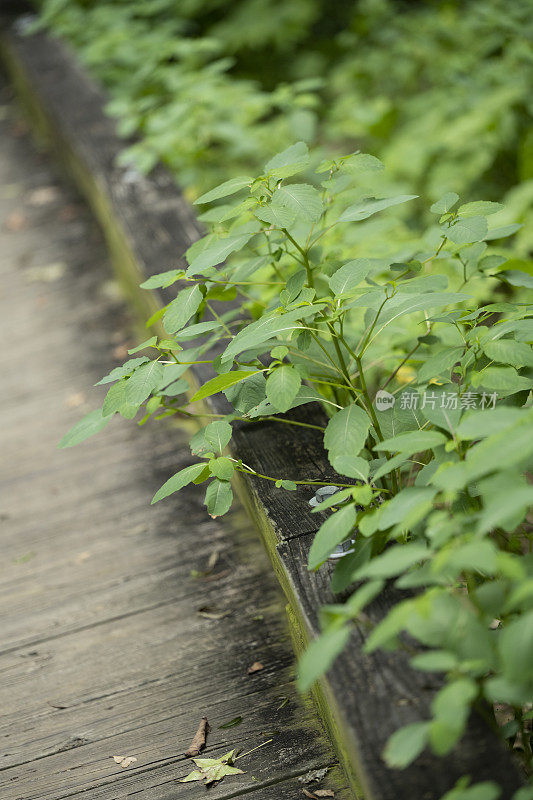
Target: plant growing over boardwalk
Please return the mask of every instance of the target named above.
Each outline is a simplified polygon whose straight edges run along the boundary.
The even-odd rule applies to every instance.
[[[531,276],[505,267],[505,258],[490,245],[517,230],[494,222],[502,206],[489,200],[463,204],[450,192],[430,207],[436,221],[420,240],[384,241],[379,253],[364,252],[367,221],[413,201],[415,195],[369,196],[372,175],[382,167],[375,157],[359,153],[315,165],[301,141],[269,160],[260,176],[232,178],[199,198],[198,204],[213,204],[202,216],[213,230],[187,250],[187,264],[147,279],[145,289],[176,285],[177,296],[147,323],[165,328],[130,352],[132,358],[99,381],[111,384],[101,410],[91,413],[64,437],[63,446],[73,445],[104,427],[115,413],[131,419],[143,408],[141,422],[182,415],[208,421],[190,440],[195,462],[170,478],[153,497],[155,503],[191,483],[206,484],[205,503],[213,517],[227,513],[233,498],[231,481],[236,471],[273,482],[280,491],[294,491],[298,484],[309,484],[311,495],[321,481],[294,481],[291,475],[260,475],[228,451],[234,420],[283,419],[288,425],[317,425],[280,415],[317,400],[329,416],[322,438],[340,490],[315,507],[330,512],[317,534],[309,555],[309,570],[319,569],[340,542],[354,537],[353,552],[340,559],[332,577],[335,593],[353,589],[348,601],[323,609],[323,634],[300,660],[300,686],[304,690],[320,677],[347,643],[353,623],[390,580],[400,589],[412,590],[367,637],[366,649],[401,647],[405,631],[424,647],[412,655],[415,668],[446,673],[448,680],[433,702],[432,717],[393,734],[384,755],[390,766],[405,767],[427,746],[444,755],[460,741],[472,705],[489,714],[492,704],[506,704],[514,716],[502,733],[521,749],[526,769],[531,770],[531,703],[533,699],[533,564],[527,515],[533,495],[527,474],[533,459],[533,411],[530,400],[533,370]],[[213,375],[191,394],[186,375],[190,364],[211,364]],[[233,410],[218,415],[193,405],[223,391]],[[484,303],[477,299],[498,286],[521,288],[519,299]]]

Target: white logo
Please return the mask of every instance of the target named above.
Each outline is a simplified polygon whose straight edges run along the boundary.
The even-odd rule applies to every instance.
[[[376,393],[375,400],[375,404],[376,408],[380,411],[385,411],[394,406],[396,397],[390,393],[384,390],[380,390]]]

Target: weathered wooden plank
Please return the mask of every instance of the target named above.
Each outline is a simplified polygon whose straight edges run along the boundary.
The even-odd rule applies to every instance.
[[[17,354],[4,349],[0,357],[4,389],[1,432],[0,563],[0,742],[0,795],[3,800],[58,800],[62,797],[81,796],[112,800],[135,795],[151,799],[163,796],[204,797],[205,787],[177,782],[192,767],[183,755],[204,712],[212,724],[206,755],[219,755],[234,747],[246,750],[273,739],[247,758],[243,777],[225,781],[210,794],[220,798],[250,793],[259,799],[272,796],[268,786],[282,784],[292,798],[302,793],[295,776],[335,762],[313,711],[302,704],[294,689],[292,659],[279,591],[264,553],[242,512],[222,521],[207,519],[202,506],[203,487],[192,487],[175,499],[150,507],[149,501],[156,488],[190,458],[183,431],[147,426],[140,438],[125,420],[105,435],[68,451],[56,450],[61,434],[92,405],[91,387],[101,370],[114,365],[110,356],[116,332],[126,342],[124,309],[109,288],[103,243],[89,234],[91,223],[70,239],[57,213],[63,205],[32,206],[33,191],[51,185],[52,177],[24,140],[10,135],[10,119],[0,121],[0,336]],[[5,225],[15,200],[24,225],[18,230]],[[215,549],[220,559],[205,580],[190,573],[203,570]],[[110,756],[133,755],[138,760],[124,771]],[[46,280],[47,267],[65,260],[59,278]],[[64,399],[74,391],[89,398],[64,409]],[[331,778],[340,800],[350,800],[338,777]],[[226,614],[213,620],[197,612],[205,607]],[[241,725],[227,730],[219,727],[239,714]],[[249,676],[248,667],[260,659],[265,668]],[[68,203],[71,194],[56,184],[55,189]]]
[[[363,631],[355,629],[351,644],[324,681],[320,697],[322,710],[349,773],[363,786],[368,800],[396,800],[414,797],[435,800],[466,772],[478,780],[490,775],[502,784],[506,798],[521,784],[521,778],[509,754],[477,717],[473,718],[467,735],[448,759],[437,759],[426,752],[405,772],[387,770],[381,756],[382,744],[399,723],[429,717],[429,703],[439,683],[410,669],[402,652],[369,658],[362,653]],[[131,291],[140,270],[146,275],[160,272],[174,262],[168,258],[172,251],[179,255],[199,231],[181,199],[158,169],[149,183],[153,192],[149,202],[119,186],[123,179],[111,162],[118,145],[106,139],[113,136],[109,121],[103,117],[98,94],[65,51],[42,36],[33,38],[30,45],[10,36],[10,58],[16,61],[15,72],[48,109],[48,124],[69,151],[70,165],[92,202],[127,274]],[[304,641],[317,632],[316,607],[331,599],[324,571],[309,574],[305,566],[310,538],[321,520],[308,512],[309,490],[301,489],[297,493],[272,492],[272,484],[249,480],[241,484],[242,496],[258,523],[279,578],[291,604],[298,636]],[[308,429],[294,429],[282,423],[236,425],[235,452],[258,471],[285,477],[335,480],[316,434]],[[309,406],[294,412],[302,418],[324,425],[324,418],[315,407]],[[87,92],[86,118],[78,107],[74,113],[70,107],[75,85],[77,97]],[[372,609],[377,618],[389,608],[393,597],[385,594]],[[164,211],[160,216],[154,201],[160,191]],[[153,248],[145,225],[157,232]],[[153,292],[153,305],[160,301]],[[90,174],[98,176],[91,184]]]

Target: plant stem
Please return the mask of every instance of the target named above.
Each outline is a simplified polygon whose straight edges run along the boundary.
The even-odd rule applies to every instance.
[[[237,471],[243,472],[244,474],[248,474],[267,480],[274,482],[281,480],[288,480],[297,485],[322,486],[327,486],[331,485],[331,481],[327,482],[321,481],[308,481],[302,480],[282,479],[262,474],[257,472],[251,468],[243,465],[243,468],[236,467]],[[335,483],[336,486],[342,488],[349,488],[353,489],[355,488],[354,484]],[[237,459],[231,459],[235,461]]]
[[[203,412],[191,412],[181,408],[173,409],[173,407],[166,404],[163,407],[171,409],[186,416],[191,417],[215,418],[220,419],[229,416],[236,420],[249,422],[253,421],[249,417]],[[279,422],[296,426],[324,431],[326,429],[321,426],[303,422],[291,420],[271,415],[260,418],[263,420]]]

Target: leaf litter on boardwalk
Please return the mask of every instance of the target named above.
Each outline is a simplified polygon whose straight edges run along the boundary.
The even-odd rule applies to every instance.
[[[137,761],[137,758],[132,756],[122,756],[116,755],[112,756],[113,760],[123,768],[126,768]]]
[[[269,739],[251,750],[236,756],[237,749],[233,749],[217,759],[211,758],[192,758],[198,769],[194,770],[184,778],[180,779],[180,782],[190,782],[201,781],[207,786],[220,781],[226,776],[240,774],[244,774],[244,771],[234,766],[235,761],[254,752],[258,749],[273,741]]]
[[[189,747],[185,753],[185,757],[191,757],[198,756],[206,744],[207,736],[210,730],[210,727],[206,716],[203,716],[201,720],[197,731]]]

